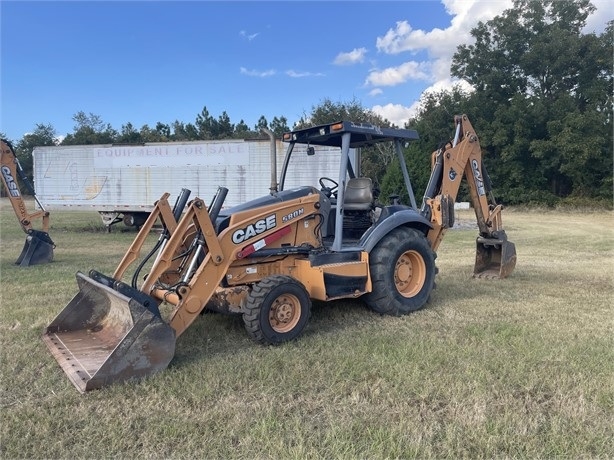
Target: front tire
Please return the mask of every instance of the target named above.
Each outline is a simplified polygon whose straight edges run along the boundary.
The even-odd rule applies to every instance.
[[[243,319],[246,330],[251,338],[260,343],[276,345],[296,338],[301,335],[307,324],[311,313],[311,300],[308,293],[302,284],[291,277],[283,275],[276,275],[269,277],[254,285],[247,297]]]
[[[380,241],[370,254],[369,261],[372,285],[372,292],[365,296],[366,303],[372,310],[381,314],[397,316],[404,315],[422,308],[427,302],[433,288],[436,271],[435,262],[436,255],[432,250],[425,236],[417,230],[405,227],[399,227],[391,232]]]

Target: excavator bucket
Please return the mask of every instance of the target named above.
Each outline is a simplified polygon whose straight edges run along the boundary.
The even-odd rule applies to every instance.
[[[82,393],[118,382],[143,378],[165,369],[173,358],[175,349],[175,332],[159,315],[157,302],[139,291],[92,270],[89,277],[80,272],[76,274],[79,291],[75,296],[46,329],[43,340],[61,367],[75,386]]]
[[[514,269],[516,264],[516,251],[514,243],[508,241],[504,232],[500,233],[499,238],[492,238],[478,237],[476,241],[476,260],[474,270],[474,277],[479,278],[498,278],[502,279],[508,277]]]
[[[23,267],[40,264],[52,262],[54,256],[53,251],[55,247],[54,243],[46,232],[35,230],[29,230],[24,247],[15,264]]]

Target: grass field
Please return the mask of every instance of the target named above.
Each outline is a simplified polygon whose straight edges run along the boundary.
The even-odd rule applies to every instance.
[[[273,459],[390,458],[614,458],[614,213],[513,211],[503,215],[509,237],[516,245],[519,260],[513,276],[503,281],[472,280],[476,230],[465,226],[449,232],[439,250],[437,287],[427,308],[403,318],[383,317],[370,312],[360,301],[315,303],[312,320],[300,340],[276,348],[254,344],[246,335],[240,318],[203,314],[178,341],[175,358],[166,372],[140,382],[118,385],[80,395],[41,342],[41,332],[77,291],[74,273],[95,268],[110,275],[136,233],[117,228],[107,235],[95,213],[53,213],[50,234],[57,245],[54,263],[21,269],[13,264],[26,239],[5,200],[0,210],[0,254],[1,298],[0,333],[2,381],[0,457],[5,458],[269,458]],[[468,222],[472,216],[464,212],[459,216]]]

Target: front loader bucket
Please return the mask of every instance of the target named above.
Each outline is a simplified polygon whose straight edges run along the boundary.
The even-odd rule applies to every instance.
[[[123,289],[113,286],[99,282],[77,271],[76,275],[79,291],[75,296],[46,329],[43,340],[61,367],[80,392],[96,389],[118,382],[145,377],[165,369],[173,358],[175,349],[175,332],[157,313],[157,302],[151,311],[144,305],[142,292],[134,290],[139,295],[131,296],[124,295],[131,288],[125,285]]]
[[[15,264],[23,267],[52,262],[54,256],[53,251],[55,247],[54,243],[46,232],[35,230],[29,230],[23,250],[15,263]]]
[[[514,269],[516,264],[516,252],[514,243],[508,241],[506,235],[502,233],[499,238],[492,238],[478,237],[476,241],[476,260],[474,270],[474,277],[481,278],[498,278],[503,279],[510,275]]]

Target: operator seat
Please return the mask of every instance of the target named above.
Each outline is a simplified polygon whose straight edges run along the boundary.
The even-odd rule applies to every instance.
[[[368,211],[373,208],[374,196],[373,197],[372,183],[371,179],[367,177],[361,177],[357,178],[350,178],[347,183],[344,198],[344,211]]]

